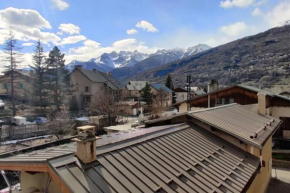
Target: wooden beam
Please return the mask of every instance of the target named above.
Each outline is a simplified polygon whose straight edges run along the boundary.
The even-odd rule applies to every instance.
[[[62,181],[59,177],[51,167],[48,167],[48,172],[51,177],[54,181],[60,188],[62,192],[67,193],[68,193],[72,192],[63,181],[63,179]]]
[[[69,189],[52,169],[48,165],[47,163],[37,164],[22,164],[4,163],[0,163],[0,170],[14,171],[18,171],[23,172],[21,171],[28,172],[39,172],[48,173],[57,185],[58,185],[62,192],[67,193],[71,192]]]
[[[4,163],[0,163],[0,170],[18,171],[22,171],[39,172],[48,172],[48,169],[47,164],[41,163],[43,164],[22,164]]]

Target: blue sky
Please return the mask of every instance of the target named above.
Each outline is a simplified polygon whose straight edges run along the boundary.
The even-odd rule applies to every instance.
[[[75,59],[84,61],[97,57],[106,52],[125,50],[152,53],[158,49],[179,47],[184,48],[201,43],[207,44],[212,47],[226,43],[242,37],[258,33],[279,25],[286,20],[290,20],[290,0],[171,0],[83,0],[0,0],[0,44],[4,43],[9,26],[14,30],[15,36],[23,47],[25,65],[31,62],[31,57],[37,38],[44,43],[46,53],[56,44],[66,55],[67,63]]]

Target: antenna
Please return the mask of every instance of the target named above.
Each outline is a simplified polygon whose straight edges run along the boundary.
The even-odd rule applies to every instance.
[[[190,86],[191,82],[191,77],[189,74],[187,77],[187,110],[190,111],[191,111],[190,98],[191,100],[191,84]]]

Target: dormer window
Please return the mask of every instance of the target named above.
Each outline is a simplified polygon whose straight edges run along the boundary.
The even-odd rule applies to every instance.
[[[85,92],[89,92],[89,87],[87,85],[85,88]]]

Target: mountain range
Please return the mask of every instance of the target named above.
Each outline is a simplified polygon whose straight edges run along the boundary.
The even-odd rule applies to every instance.
[[[124,81],[128,78],[137,73],[140,73],[146,70],[158,67],[171,62],[185,58],[204,51],[210,49],[210,47],[204,44],[200,44],[195,46],[184,49],[177,48],[173,49],[165,49],[159,50],[155,53],[151,54],[141,53],[137,51],[129,52],[131,51],[121,51],[118,53],[114,51],[110,53],[103,53],[99,58],[93,58],[88,61],[80,61],[74,60],[65,67],[71,72],[75,67],[75,65],[82,65],[84,69],[90,69],[88,70],[96,69],[100,71],[107,72],[111,72],[114,77],[121,81]]]
[[[270,87],[273,85],[284,85],[290,83],[290,25],[284,25],[284,26],[273,28],[261,33],[234,41],[193,55],[189,57],[168,63],[159,67],[147,70],[129,77],[129,79],[135,80],[145,80],[153,82],[164,83],[166,75],[169,73],[172,77],[174,81],[175,87],[180,86],[184,86],[186,82],[186,75],[191,75],[193,78],[193,84],[196,86],[205,86],[207,82],[213,79],[217,80],[222,85],[230,85],[240,83],[245,83],[253,86],[265,88]]]

